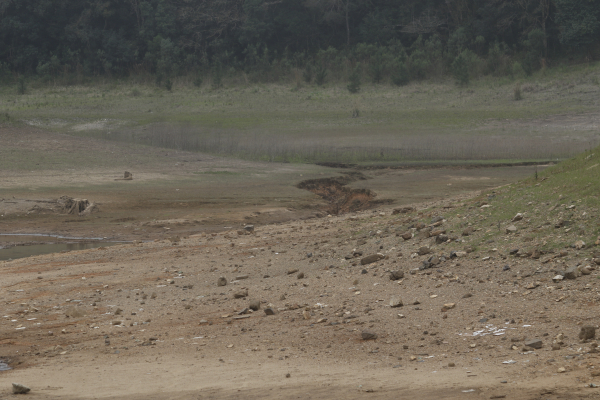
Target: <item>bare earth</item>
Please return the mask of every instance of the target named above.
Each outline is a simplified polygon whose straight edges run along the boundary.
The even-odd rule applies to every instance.
[[[38,399],[433,399],[581,399],[598,397],[598,389],[592,388],[599,355],[577,338],[581,325],[596,324],[598,294],[585,285],[591,279],[570,281],[560,289],[552,286],[552,263],[542,265],[540,260],[508,258],[502,244],[486,261],[478,254],[446,259],[434,269],[416,270],[430,255],[414,255],[422,245],[430,245],[434,255],[449,257],[451,251],[462,251],[481,231],[459,241],[436,244],[434,238],[418,238],[420,230],[409,226],[419,220],[429,227],[436,216],[443,217],[442,228],[456,218],[451,209],[466,200],[467,192],[501,184],[510,179],[498,169],[365,172],[371,179],[350,183],[351,188],[368,187],[395,203],[355,213],[326,217],[322,210],[328,205],[314,194],[294,187],[302,179],[322,177],[326,170],[311,166],[281,166],[270,185],[244,175],[223,174],[210,192],[193,177],[215,168],[236,173],[267,174],[273,166],[247,162],[233,168],[226,159],[190,162],[192,154],[172,153],[163,166],[149,163],[145,172],[134,171],[134,181],[113,181],[127,165],[69,171],[8,172],[4,175],[2,232],[37,231],[112,236],[152,240],[98,249],[31,257],[0,263],[0,358],[14,369],[0,373],[0,398],[11,398],[12,381],[32,387],[27,397]],[[27,214],[26,200],[54,200],[60,193],[89,198],[100,203],[100,212],[89,217],[67,216],[55,212]],[[266,209],[295,215],[260,220]],[[149,196],[161,173],[166,176],[154,201]],[[392,215],[392,208],[412,203],[416,210]],[[381,252],[383,259],[361,266],[361,258]],[[176,158],[189,160],[184,168],[166,168]],[[541,349],[523,347],[528,339],[542,339]],[[247,234],[238,229],[248,222],[255,223],[255,232]],[[552,343],[559,334],[565,336],[559,350],[551,350]],[[402,297],[402,307],[389,307],[392,296]],[[403,279],[390,280],[390,271],[404,271]],[[402,181],[411,178],[414,186],[409,196]],[[214,202],[210,207],[190,202],[209,198]],[[375,340],[363,340],[365,330],[378,335]],[[407,241],[398,235],[408,230],[416,235]],[[253,300],[261,302],[258,311],[247,310]],[[216,286],[219,277],[227,278],[227,286]],[[199,214],[213,218],[214,223],[202,222]],[[99,142],[95,145],[120,148],[117,144]],[[198,187],[185,189],[184,182],[195,182]],[[29,139],[45,134],[31,130]],[[284,207],[273,207],[282,198]],[[562,260],[576,259],[575,252]]]

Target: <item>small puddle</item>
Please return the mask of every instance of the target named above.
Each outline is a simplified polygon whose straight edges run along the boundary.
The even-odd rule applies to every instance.
[[[23,258],[31,256],[95,248],[108,246],[125,243],[126,242],[117,242],[105,241],[101,238],[89,238],[69,237],[41,234],[37,235],[27,234],[0,234],[0,261],[6,260]]]
[[[9,365],[5,363],[0,361],[0,371],[6,371],[12,369],[8,366]]]

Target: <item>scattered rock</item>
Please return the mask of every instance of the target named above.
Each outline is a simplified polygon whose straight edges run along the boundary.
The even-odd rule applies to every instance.
[[[579,339],[583,340],[587,340],[594,339],[595,337],[595,330],[596,328],[592,326],[582,326],[579,335]]]
[[[579,274],[577,267],[571,267],[565,272],[564,277],[565,279],[569,279],[572,280],[577,278]]]
[[[394,280],[395,281],[404,278],[404,272],[402,271],[391,271],[390,274],[390,280]]]
[[[361,336],[363,340],[374,340],[378,338],[378,335],[375,333],[370,331],[364,330],[366,331],[362,331]]]
[[[511,225],[507,227],[505,231],[507,234],[516,233],[518,229],[517,228],[516,226],[512,225]]]
[[[512,218],[512,222],[516,222],[521,220],[523,219],[523,215],[522,213],[518,213]]]
[[[246,232],[250,233],[253,233],[254,231],[254,225],[247,225],[243,228]]]
[[[361,259],[361,265],[365,265],[373,263],[385,258],[385,257],[383,254],[379,253],[371,255],[365,257]]]
[[[226,286],[227,284],[227,279],[224,277],[220,277],[217,282],[217,286]]]
[[[26,394],[30,392],[31,390],[30,388],[22,384],[18,383],[12,383],[13,390],[13,394]]]
[[[416,210],[415,209],[414,207],[410,207],[406,206],[408,207],[395,208],[392,212],[392,215],[409,213]]]
[[[393,296],[390,300],[389,305],[393,308],[404,306],[403,305],[402,299],[398,296]]]
[[[442,308],[442,312],[445,312],[451,309],[455,308],[456,303],[445,303]]]
[[[246,289],[244,289],[239,291],[235,293],[234,294],[234,298],[238,299],[240,298],[244,298],[248,296],[248,290]]]
[[[288,276],[289,275],[293,274],[299,271],[297,268],[293,268],[287,271]]]
[[[524,344],[526,347],[530,347],[535,349],[539,349],[542,348],[543,342],[542,344],[542,340],[538,339],[535,339],[531,340],[526,340]]]
[[[420,247],[417,253],[420,255],[426,255],[430,253],[431,251],[429,247],[430,246],[423,246],[421,247]]]
[[[260,309],[260,300],[251,300],[249,304],[249,308],[254,311],[256,311]]]
[[[305,273],[302,272],[298,273],[297,278],[298,279],[303,279],[305,275],[303,274]]]
[[[467,228],[463,230],[462,235],[463,236],[467,236],[471,235],[474,231],[475,230],[471,227],[467,227]]]
[[[583,275],[590,275],[592,273],[593,269],[590,265],[579,268],[580,273]]]
[[[269,316],[271,315],[275,315],[275,313],[273,309],[271,308],[267,308],[265,309],[264,310],[265,314]]]
[[[584,249],[586,246],[585,242],[581,240],[579,240],[575,242],[573,246],[578,250]]]
[[[404,239],[406,241],[412,239],[413,235],[412,236],[412,232],[408,231],[410,232],[405,232],[405,233],[401,235],[402,239]]]

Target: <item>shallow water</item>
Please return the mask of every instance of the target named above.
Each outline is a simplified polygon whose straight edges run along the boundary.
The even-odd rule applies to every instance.
[[[105,247],[121,243],[118,242],[103,241],[101,238],[75,238],[52,235],[10,234],[0,234],[0,261],[5,260],[23,258],[31,256],[62,252],[64,251],[83,250],[92,248]]]

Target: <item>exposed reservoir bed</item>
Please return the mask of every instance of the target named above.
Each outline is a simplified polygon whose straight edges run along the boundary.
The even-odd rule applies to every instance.
[[[46,234],[0,234],[0,261],[27,257],[46,254],[102,247],[104,247],[126,242],[107,241],[102,238],[92,238],[68,237]]]

